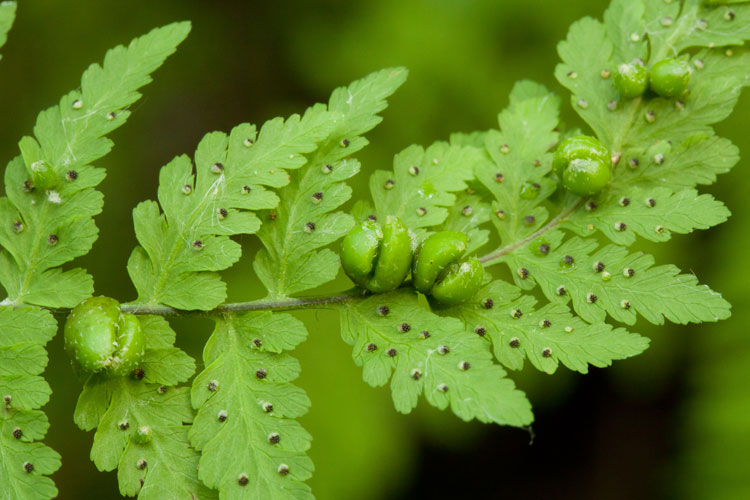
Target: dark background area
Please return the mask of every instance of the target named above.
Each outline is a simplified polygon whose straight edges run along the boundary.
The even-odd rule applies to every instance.
[[[107,168],[104,213],[96,218],[101,234],[91,253],[78,263],[96,277],[96,292],[126,301],[136,298],[124,266],[135,243],[130,210],[140,201],[155,197],[159,168],[177,154],[192,153],[204,133],[298,112],[327,97],[332,89],[382,67],[404,64],[411,71],[408,81],[392,99],[383,123],[368,136],[372,144],[360,154],[364,172],[353,181],[355,197],[366,196],[367,175],[375,169],[390,168],[392,155],[413,143],[427,145],[454,132],[492,128],[516,79],[536,79],[567,98],[567,92],[553,79],[557,42],[564,38],[570,23],[586,15],[601,17],[606,1],[421,0],[244,2],[171,0],[151,1],[22,1],[0,63],[0,154],[8,160],[18,153],[17,140],[31,131],[37,113],[76,85],[88,63],[101,61],[105,50],[170,21],[191,19],[194,31],[145,90],[128,123],[112,135],[116,148],[97,165]],[[339,335],[337,314],[325,311],[301,313],[312,333],[297,353],[304,371],[299,382],[309,393],[314,405],[302,422],[315,438],[310,453],[317,467],[311,485],[319,500],[474,498],[511,499],[750,499],[750,346],[748,342],[750,215],[748,162],[744,159],[710,191],[726,202],[734,215],[728,223],[704,233],[676,237],[667,245],[638,244],[662,263],[672,262],[722,293],[734,304],[734,318],[719,324],[654,327],[642,322],[632,329],[652,338],[651,348],[641,356],[583,376],[562,369],[552,377],[528,370],[511,374],[535,406],[536,420],[532,431],[465,423],[422,405],[410,417],[394,413],[388,390],[368,388]],[[52,423],[47,442],[63,455],[63,466],[54,476],[62,499],[118,498],[115,473],[99,473],[88,459],[92,436],[75,428],[72,415],[79,388],[57,337],[49,346],[51,359],[46,375],[55,393],[46,409]],[[262,295],[250,266],[258,240],[245,236],[243,260],[226,274],[232,301]],[[740,146],[744,158],[750,156],[750,101],[744,95],[734,115],[717,130]],[[197,359],[210,330],[210,322],[174,320],[180,345]],[[567,124],[581,125],[567,104],[562,113]],[[341,277],[330,289],[346,286]]]

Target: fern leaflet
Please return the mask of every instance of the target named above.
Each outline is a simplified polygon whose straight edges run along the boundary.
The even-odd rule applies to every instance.
[[[310,446],[311,437],[294,419],[306,413],[311,402],[304,391],[290,383],[300,374],[299,362],[281,351],[292,349],[307,337],[304,325],[290,315],[263,312],[227,316],[217,319],[216,328],[204,350],[205,370],[194,379],[191,401],[198,412],[189,436],[192,445],[201,452],[199,476],[206,484],[219,490],[222,499],[236,499],[253,497],[277,500],[314,498],[304,481],[312,475],[313,465],[306,452]]]
[[[279,190],[281,201],[277,209],[267,214],[268,221],[258,234],[265,248],[260,251],[254,262],[254,268],[272,298],[284,298],[320,286],[335,278],[339,267],[339,257],[329,249],[317,250],[344,236],[355,223],[350,216],[341,212],[330,213],[351,198],[351,189],[344,181],[359,173],[359,163],[350,156],[367,146],[368,141],[362,135],[376,126],[382,120],[378,115],[387,105],[386,99],[405,81],[406,72],[402,67],[378,71],[333,92],[327,107],[335,125],[303,167],[292,174],[292,179],[289,185]]]

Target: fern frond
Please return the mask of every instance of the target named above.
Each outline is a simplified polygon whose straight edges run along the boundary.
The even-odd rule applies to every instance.
[[[265,215],[270,218],[260,230],[259,236],[265,247],[258,253],[253,267],[273,298],[284,298],[320,286],[334,279],[339,269],[339,257],[329,249],[318,250],[347,234],[354,222],[351,216],[341,212],[333,212],[351,197],[351,189],[344,181],[359,173],[359,163],[351,156],[369,144],[364,135],[383,120],[378,114],[387,107],[387,98],[395,92],[406,79],[407,73],[403,68],[390,68],[373,73],[358,81],[334,91],[328,104],[328,111],[334,121],[334,126],[302,168],[292,173],[289,184],[278,191],[281,201],[278,207]]]
[[[313,465],[306,453],[310,446],[311,437],[295,419],[307,412],[310,402],[304,391],[291,383],[298,376],[300,369],[298,361],[282,351],[292,349],[307,337],[304,325],[290,315],[262,312],[225,316],[217,321],[216,327],[204,350],[205,370],[195,378],[192,389],[192,403],[198,414],[189,435],[191,444],[201,452],[199,476],[206,485],[218,489],[222,499],[262,498],[272,500],[313,499],[310,488],[303,482],[312,475]]]
[[[506,257],[511,269],[527,269],[527,278],[516,277],[516,284],[526,290],[538,283],[545,296],[553,303],[566,303],[570,300],[577,314],[590,323],[604,322],[607,315],[620,322],[634,324],[637,313],[653,324],[663,324],[665,318],[679,324],[719,321],[730,316],[730,305],[720,294],[703,285],[699,285],[694,275],[681,273],[674,265],[654,266],[654,257],[641,252],[630,253],[624,248],[613,245],[600,247],[595,240],[573,237],[563,242],[563,234],[556,230],[544,235],[551,251],[541,255],[526,247]]]
[[[415,145],[411,146],[394,156],[393,171],[378,170],[371,175],[369,185],[374,205],[374,212],[377,217],[392,215],[398,216],[412,231],[442,224],[456,200],[455,192],[468,188],[467,182],[474,178],[473,166],[487,161],[481,151],[469,146],[452,145],[446,142],[437,142],[426,148]]]
[[[128,263],[128,271],[137,290],[139,304],[162,304],[182,309],[211,309],[222,303],[226,296],[226,285],[216,272],[229,267],[241,257],[241,246],[228,237],[237,234],[253,234],[262,224],[253,211],[275,207],[280,199],[263,186],[280,187],[289,183],[288,170],[300,168],[306,161],[303,154],[313,151],[335,126],[335,118],[322,104],[311,107],[303,116],[294,115],[286,120],[278,118],[266,122],[258,133],[253,125],[243,124],[234,128],[229,136],[221,132],[208,133],[199,143],[195,156],[195,167],[187,156],[176,157],[160,172],[159,201],[163,214],[156,202],[148,201],[138,204],[133,213],[136,235],[141,246],[135,248]]]
[[[94,64],[84,72],[80,89],[69,93],[61,99],[59,104],[40,113],[34,128],[34,138],[28,137],[22,141],[24,156],[48,163],[56,178],[56,187],[48,190],[36,188],[29,182],[28,166],[20,155],[11,161],[5,172],[6,198],[0,199],[0,218],[5,222],[0,229],[0,281],[8,294],[8,302],[14,304],[26,303],[52,307],[72,307],[93,293],[93,279],[81,268],[63,271],[56,267],[88,252],[99,234],[92,218],[102,210],[102,194],[94,189],[104,178],[104,170],[89,165],[109,153],[113,143],[105,135],[124,124],[130,113],[126,108],[141,96],[136,90],[151,81],[149,74],[159,67],[191,30],[189,23],[177,23],[160,28],[132,41],[128,47],[120,46],[108,51],[102,66]]]
[[[92,218],[102,209],[102,194],[94,189],[104,177],[104,171],[89,164],[108,153],[113,144],[104,136],[124,123],[130,113],[125,109],[141,96],[136,90],[151,81],[149,74],[159,67],[191,29],[189,23],[177,23],[156,30],[135,40],[127,47],[120,46],[108,51],[102,66],[92,65],[83,74],[80,89],[65,95],[59,104],[40,113],[34,128],[34,137],[24,137],[19,144],[22,154],[11,161],[5,172],[5,198],[0,198],[0,245],[0,280],[8,295],[0,312],[0,392],[8,397],[2,415],[3,434],[0,438],[0,481],[2,493],[14,498],[43,499],[55,497],[58,491],[47,476],[60,467],[59,455],[40,443],[31,442],[44,437],[48,424],[45,415],[36,409],[47,403],[51,390],[40,374],[48,362],[44,346],[55,334],[57,325],[50,313],[41,309],[15,308],[25,303],[53,307],[72,307],[93,293],[93,279],[82,269],[62,270],[59,266],[87,253],[99,234]],[[54,178],[53,187],[46,189],[32,185],[30,173],[31,164],[38,161],[48,165]],[[8,17],[16,5],[4,1],[0,6],[0,38],[4,40]]]
[[[171,387],[190,378],[196,369],[193,359],[173,346],[175,334],[164,318],[151,316],[138,317],[146,337],[147,352],[144,361],[132,377],[109,378],[100,374],[91,375],[86,382],[75,409],[74,421],[83,431],[96,429],[91,457],[98,469],[105,471],[117,469],[121,495],[136,496],[141,500],[173,498],[213,499],[217,496],[200,482],[197,471],[198,453],[189,447],[188,432],[193,416],[188,389]],[[145,430],[151,437],[147,442],[140,442],[136,434]]]
[[[0,310],[0,479],[0,498],[12,498],[42,500],[57,497],[57,489],[49,476],[61,466],[60,457],[56,452],[39,441],[45,437],[49,424],[46,415],[38,409],[47,403],[51,393],[50,387],[41,375],[48,361],[45,345],[56,333],[57,325],[51,313],[31,307],[13,308],[3,306]]]
[[[725,222],[731,213],[724,205],[708,194],[701,194],[691,189],[676,191],[667,187],[651,187],[645,188],[634,186],[610,191],[602,195],[583,209],[575,212],[562,222],[561,227],[567,228],[584,237],[600,231],[616,244],[630,246],[636,241],[636,235],[651,241],[663,242],[671,238],[672,233],[686,234],[696,229],[706,229]]]
[[[456,200],[452,207],[450,207],[448,215],[441,226],[442,230],[465,232],[468,236],[468,246],[465,254],[470,254],[475,252],[489,241],[490,230],[480,227],[490,221],[492,210],[490,204],[483,197],[478,194],[465,192],[455,194]]]
[[[649,345],[648,339],[628,332],[622,328],[614,329],[605,323],[588,324],[571,314],[567,306],[559,303],[547,304],[536,310],[537,299],[529,295],[522,295],[521,290],[505,282],[497,280],[480,290],[473,301],[453,307],[436,310],[439,315],[460,318],[464,323],[467,335],[478,335],[491,342],[496,359],[510,369],[519,370],[523,368],[524,357],[528,359],[535,368],[548,373],[554,373],[560,363],[572,370],[587,374],[589,364],[600,368],[610,366],[613,361],[627,358],[642,353]]]
[[[493,363],[488,343],[477,336],[467,333],[462,322],[454,318],[437,316],[421,305],[415,293],[404,290],[375,296],[345,304],[341,310],[341,333],[345,341],[353,347],[353,356],[356,364],[363,367],[363,379],[374,388],[390,383],[393,402],[398,412],[409,413],[417,404],[419,396],[423,394],[428,403],[440,409],[450,408],[460,419],[518,426],[529,425],[533,419],[530,405],[523,392],[519,391],[500,366]]]

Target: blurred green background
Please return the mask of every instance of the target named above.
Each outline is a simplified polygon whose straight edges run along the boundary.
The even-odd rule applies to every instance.
[[[557,61],[555,47],[573,21],[585,15],[601,16],[607,2],[591,0],[411,0],[280,2],[163,0],[159,1],[41,0],[20,2],[17,19],[0,61],[0,154],[8,160],[17,154],[17,139],[30,132],[38,111],[53,104],[77,83],[88,63],[101,60],[105,50],[164,23],[184,19],[193,20],[193,33],[144,91],[127,125],[113,134],[116,149],[97,165],[109,169],[103,185],[105,212],[97,218],[101,236],[90,255],[78,262],[94,274],[97,292],[130,301],[135,297],[124,266],[135,241],[130,210],[141,200],[155,197],[158,169],[177,154],[191,153],[204,133],[301,111],[314,102],[325,100],[332,89],[384,66],[403,65],[410,69],[410,79],[391,101],[383,123],[370,135],[371,145],[360,156],[364,174],[354,181],[355,197],[365,195],[367,174],[377,168],[389,168],[392,155],[410,144],[446,139],[450,132],[492,128],[514,81],[530,77],[566,96],[551,74]],[[532,437],[527,431],[465,423],[422,406],[410,417],[394,413],[387,390],[366,387],[338,333],[337,315],[324,311],[300,314],[314,332],[298,352],[304,371],[299,384],[309,392],[314,406],[302,422],[315,437],[311,454],[317,469],[311,484],[319,500],[354,500],[443,498],[680,499],[750,499],[750,362],[749,323],[750,174],[746,159],[711,189],[735,214],[728,223],[702,234],[675,237],[670,244],[651,248],[660,262],[673,262],[721,292],[734,304],[734,318],[719,324],[654,327],[641,323],[634,329],[654,339],[646,354],[583,377],[562,370],[552,377],[530,372],[512,374],[534,404],[537,418]],[[46,374],[55,392],[47,409],[52,423],[47,442],[63,455],[63,466],[54,476],[62,499],[118,498],[115,473],[98,473],[88,459],[92,436],[73,426],[72,414],[79,389],[57,337],[50,345],[51,362]],[[227,274],[231,301],[262,296],[249,266],[258,242],[247,236],[244,259]],[[744,158],[750,158],[750,100],[744,95],[735,114],[717,129],[740,146]],[[175,320],[180,345],[197,359],[210,330],[209,322]],[[565,106],[564,121],[578,125],[574,112]],[[342,279],[330,288],[346,286]]]

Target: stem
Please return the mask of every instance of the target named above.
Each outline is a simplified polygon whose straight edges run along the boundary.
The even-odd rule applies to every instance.
[[[623,142],[639,115],[643,98],[639,97],[632,100],[629,105],[630,114],[626,124],[620,131],[616,138],[614,138],[611,147],[612,154],[621,155],[622,151]],[[616,163],[615,168],[618,167]]]
[[[525,238],[521,240],[511,243],[491,253],[484,255],[478,259],[486,266],[495,264],[497,260],[517,249],[527,244],[541,235],[556,227],[562,222],[584,202],[581,197],[577,202],[560,213],[544,226]]]
[[[293,298],[276,301],[259,301],[228,303],[224,304],[212,310],[204,311],[185,311],[162,305],[154,305],[131,303],[133,304],[123,304],[121,308],[122,312],[134,314],[169,316],[191,315],[215,316],[235,312],[273,310],[297,310],[342,304],[358,298],[358,294],[354,289],[340,295],[303,298]]]
[[[214,309],[205,311],[196,310],[186,311],[162,305],[140,304],[136,303],[122,304],[121,312],[142,315],[178,316],[183,315],[218,316],[228,313],[251,311],[278,310],[298,310],[314,308],[323,308],[327,306],[335,306],[354,301],[362,297],[362,292],[357,289],[352,289],[338,295],[301,298],[294,298],[273,301],[263,300],[246,302],[226,303]],[[578,201],[559,214],[544,226],[525,238],[510,244],[478,259],[486,266],[495,264],[499,259],[517,249],[524,246],[534,239],[556,227],[572,213],[583,203],[583,198]],[[49,309],[56,314],[67,314],[70,310],[64,309]],[[403,286],[410,286],[409,281]]]

